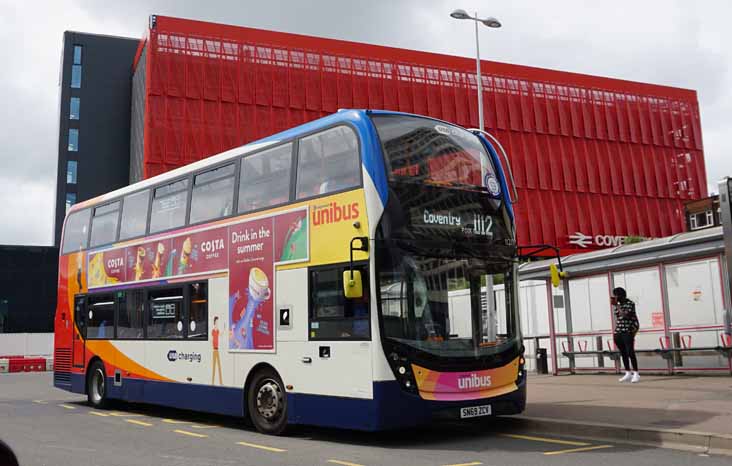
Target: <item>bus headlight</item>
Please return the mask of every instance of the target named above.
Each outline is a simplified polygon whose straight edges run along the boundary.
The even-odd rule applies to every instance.
[[[407,358],[400,355],[393,351],[389,356],[388,360],[397,380],[402,388],[410,392],[417,392],[417,385],[412,372],[411,366]]]
[[[525,363],[526,361],[524,355],[525,347],[522,346],[520,355],[518,361],[518,372],[516,382],[517,385],[521,383],[526,375],[525,368]]]

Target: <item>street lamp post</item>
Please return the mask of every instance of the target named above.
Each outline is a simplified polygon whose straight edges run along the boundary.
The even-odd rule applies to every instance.
[[[473,20],[475,24],[476,56],[476,74],[478,97],[478,107],[479,129],[484,132],[483,104],[480,53],[479,45],[478,22],[483,23],[485,26],[493,28],[499,28],[503,25],[494,17],[483,18],[479,18],[476,11],[475,16],[471,16],[464,10],[460,9],[456,9],[449,15],[453,18],[463,20]]]
[[[475,16],[471,16],[464,10],[460,9],[456,9],[449,15],[453,18],[463,20],[473,20],[475,24],[476,58],[476,75],[478,98],[478,108],[479,128],[481,132],[484,132],[483,102],[479,39],[478,22],[483,23],[485,26],[493,28],[500,28],[501,24],[495,17],[480,18],[476,11]],[[485,290],[487,308],[486,319],[480,332],[489,341],[495,342],[497,338],[497,310],[495,304],[495,297],[493,291],[493,275],[486,275],[486,292]]]

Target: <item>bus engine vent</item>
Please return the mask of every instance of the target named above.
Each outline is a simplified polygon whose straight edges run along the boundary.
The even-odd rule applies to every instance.
[[[71,350],[63,348],[56,348],[54,352],[54,383],[70,384],[71,379]]]

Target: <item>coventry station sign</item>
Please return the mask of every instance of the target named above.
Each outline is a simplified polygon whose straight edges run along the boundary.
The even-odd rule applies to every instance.
[[[596,236],[587,235],[581,232],[576,232],[573,234],[569,235],[569,244],[583,248],[606,247],[614,247],[623,245],[629,237],[627,236],[611,235],[594,235]]]

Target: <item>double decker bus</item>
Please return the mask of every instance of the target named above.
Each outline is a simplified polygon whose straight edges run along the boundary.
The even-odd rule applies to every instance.
[[[519,413],[525,408],[526,380],[517,305],[517,254],[513,213],[504,172],[494,146],[482,135],[436,119],[387,111],[346,110],[72,206],[66,218],[61,249],[55,333],[54,386],[87,396],[92,407],[103,407],[113,398],[250,418],[259,431],[279,435],[288,424],[307,424],[373,431],[420,424],[436,417],[466,418]]]

